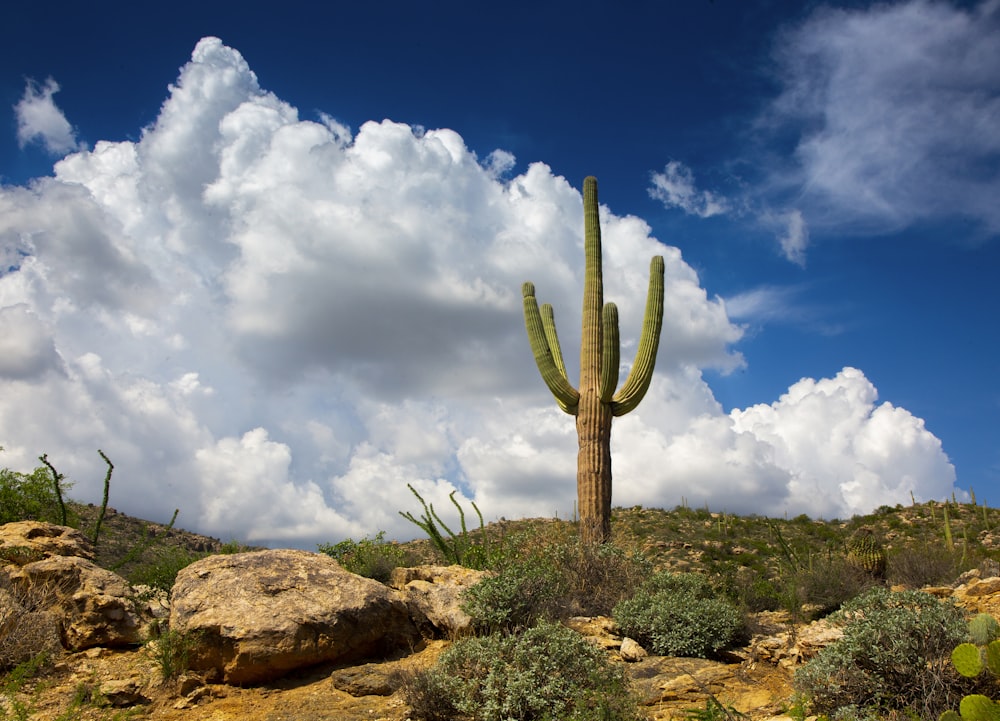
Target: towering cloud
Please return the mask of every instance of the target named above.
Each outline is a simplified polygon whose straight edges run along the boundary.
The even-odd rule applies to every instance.
[[[54,177],[0,190],[0,239],[5,265],[0,280],[0,441],[3,465],[26,470],[43,451],[76,483],[75,497],[96,500],[104,469],[97,447],[114,460],[113,504],[149,518],[166,518],[176,506],[186,527],[229,538],[302,545],[377,532],[416,536],[396,510],[414,508],[407,482],[443,511],[452,489],[477,501],[488,517],[569,514],[575,497],[573,420],[554,409],[534,368],[521,320],[519,284],[528,278],[557,309],[577,308],[582,280],[582,212],[579,191],[538,162],[514,176],[514,159],[502,149],[480,160],[453,130],[424,130],[389,121],[365,123],[354,133],[325,114],[311,121],[261,86],[242,56],[216,38],[199,41],[154,122],[137,142],[104,141],[57,162]],[[655,240],[645,221],[603,210],[606,294],[621,307],[624,358],[638,337],[649,256],[662,253],[666,262],[665,322],[657,373],[644,405],[615,430],[616,502],[672,507],[683,495],[736,510],[844,515],[879,503],[950,494],[955,475],[936,438],[905,410],[875,404],[875,388],[850,368],[833,379],[799,382],[777,403],[725,414],[701,376],[702,369],[733,370],[744,363],[732,346],[742,337],[719,299],[710,299],[678,251]],[[567,349],[578,345],[579,318],[560,318]],[[817,463],[810,444],[822,445],[826,463]]]

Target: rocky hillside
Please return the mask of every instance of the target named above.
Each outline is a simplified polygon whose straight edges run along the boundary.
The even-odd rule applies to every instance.
[[[218,557],[217,552],[240,550],[235,545],[109,511],[103,522],[96,555],[81,533],[56,542],[48,531],[2,539],[6,589],[17,591],[19,580],[46,580],[51,606],[23,606],[40,629],[55,616],[62,631],[51,640],[55,661],[24,680],[6,675],[0,681],[0,719],[160,719],[402,721],[412,717],[400,688],[408,672],[431,666],[462,626],[458,595],[474,576],[445,569],[397,570],[388,586],[346,573],[324,555],[301,552],[263,551]],[[928,588],[934,595],[952,597],[970,611],[1000,612],[1000,568],[995,530],[1000,515],[982,505],[931,503],[892,508],[849,520],[770,519],[679,507],[669,511],[637,508],[614,510],[613,532],[616,544],[645,556],[659,568],[702,571],[719,580],[748,574],[780,591],[780,581],[843,557],[848,540],[861,528],[871,532],[887,553],[889,583]],[[624,642],[610,618],[573,618],[568,624],[625,666],[651,719],[683,718],[713,697],[754,719],[784,718],[792,702],[791,674],[841,633],[824,620],[780,607],[776,597],[763,600],[776,607],[754,611],[744,644],[712,660],[652,656]],[[136,596],[120,578],[140,572],[166,553],[204,559],[179,575],[171,609],[163,597]],[[573,537],[573,523],[550,519],[494,522],[486,530],[495,545],[564,540]],[[222,636],[189,650],[192,670],[164,677],[165,665],[174,661],[170,638],[143,643],[168,622],[173,627]],[[359,633],[333,641],[346,619],[364,629],[393,627],[392,647]],[[433,560],[434,550],[425,539],[402,544],[412,560]],[[76,507],[82,529],[92,528],[97,508]],[[0,612],[0,637],[6,628]]]

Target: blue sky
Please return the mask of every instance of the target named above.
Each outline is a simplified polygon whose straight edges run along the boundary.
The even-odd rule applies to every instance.
[[[519,316],[518,283],[529,278],[555,307],[565,348],[578,336],[582,178],[597,175],[605,211],[606,290],[622,309],[625,363],[639,322],[649,255],[667,254],[668,316],[651,396],[615,429],[615,503],[671,507],[683,498],[721,511],[838,516],[974,489],[978,498],[1000,505],[997,366],[1000,240],[1000,2],[807,3],[704,1],[680,3],[520,2],[471,12],[467,3],[328,4],[324,7],[177,4],[152,8],[105,2],[95,11],[17,6],[0,32],[0,102],[8,118],[0,135],[0,317],[6,361],[0,361],[0,439],[7,466],[28,468],[43,451],[77,482],[76,496],[97,500],[103,472],[98,446],[117,462],[112,504],[154,519],[181,507],[181,524],[219,536],[301,546],[386,529],[395,536],[413,535],[396,513],[412,506],[406,482],[443,506],[454,488],[491,517],[572,513],[575,440],[572,419],[559,413],[534,370]]]

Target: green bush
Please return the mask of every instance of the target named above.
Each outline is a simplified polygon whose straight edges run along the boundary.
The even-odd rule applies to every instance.
[[[189,653],[197,644],[197,634],[185,634],[168,629],[147,644],[147,648],[158,666],[161,674],[161,680],[165,682],[178,676],[189,669]]]
[[[169,546],[162,546],[156,550],[153,560],[141,564],[133,568],[128,575],[129,582],[133,585],[144,585],[170,594],[179,571],[198,560],[205,557],[206,553],[195,553],[181,547]]]
[[[60,505],[51,474],[47,467],[41,466],[29,474],[12,471],[5,468],[0,470],[0,525],[10,522],[29,520],[43,521],[58,524],[62,522]],[[63,493],[72,485],[61,480],[60,485]]]
[[[557,618],[567,588],[553,556],[533,555],[525,558],[512,558],[499,563],[493,575],[484,578],[464,592],[462,608],[473,620],[478,630],[488,632],[501,631],[513,631],[531,626],[538,620]]]
[[[951,707],[960,696],[960,680],[950,665],[949,653],[965,636],[965,625],[961,610],[928,594],[916,591],[891,592],[882,587],[873,587],[844,606],[830,618],[845,623],[843,637],[820,652],[818,656],[795,673],[795,687],[811,701],[813,713],[832,713],[842,708],[853,707],[878,713],[903,709],[927,719],[936,719],[940,712]]]
[[[486,637],[461,639],[447,649],[431,669],[416,674],[404,686],[404,694],[414,716],[425,721],[451,721],[455,719],[479,721],[638,721],[640,717],[623,668],[610,663],[606,654],[573,631],[558,624],[543,622],[519,635],[497,633]]]
[[[660,655],[704,657],[729,645],[743,625],[741,615],[729,601],[718,598],[705,576],[693,573],[660,573],[653,576],[639,588],[633,597],[617,604],[613,611],[613,617],[621,633],[632,638],[651,651]]]
[[[385,583],[389,580],[392,570],[406,564],[408,560],[407,553],[397,544],[389,543],[384,540],[385,531],[380,531],[372,538],[365,537],[359,541],[347,539],[336,544],[320,544],[318,548],[319,552],[331,556],[347,570],[353,573]]]
[[[774,579],[769,578],[759,570],[749,567],[730,568],[720,581],[727,597],[735,603],[737,607],[751,613],[777,610],[787,604],[786,599],[782,586]]]
[[[609,544],[597,546],[583,544],[579,540],[547,541],[530,533],[506,545],[510,551],[494,560],[494,573],[466,591],[464,609],[475,621],[480,630],[492,631],[502,629],[510,631],[531,626],[540,619],[555,620],[577,615],[608,615],[617,603],[631,595],[650,571],[650,564],[636,554],[629,554]]]

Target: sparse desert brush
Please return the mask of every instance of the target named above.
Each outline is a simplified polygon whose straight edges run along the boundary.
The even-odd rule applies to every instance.
[[[41,655],[49,656],[62,650],[59,634],[58,617],[49,609],[57,595],[58,587],[49,581],[36,581],[21,583],[14,583],[0,570],[0,672],[4,672]]]
[[[839,709],[852,707],[877,713],[905,710],[923,719],[936,719],[941,712],[952,707],[960,696],[961,682],[950,663],[951,650],[965,637],[966,627],[962,611],[952,604],[918,591],[891,592],[883,587],[874,587],[847,603],[832,618],[844,623],[844,637],[819,652],[818,656],[795,673],[795,687],[810,700],[813,713],[833,714]]]
[[[651,651],[659,655],[705,657],[728,646],[734,639],[743,625],[741,614],[729,601],[718,596],[703,574],[692,573],[660,573],[649,578],[632,597],[617,604],[613,611],[613,617],[622,635],[629,636]]]
[[[319,552],[331,556],[347,570],[353,573],[385,583],[389,580],[393,569],[406,565],[413,559],[400,544],[385,541],[385,531],[379,531],[375,536],[362,538],[359,542],[349,538],[336,544],[320,544],[318,548]]]
[[[450,721],[459,718],[475,721],[538,721],[570,718],[576,721],[638,721],[642,718],[622,667],[611,663],[606,653],[590,643],[574,631],[558,624],[543,622],[519,634],[495,633],[485,637],[460,639],[443,653],[435,666],[411,677],[403,687],[406,699],[415,717],[424,721]]]
[[[651,565],[637,552],[629,553],[609,544],[589,545],[577,538],[566,539],[557,528],[552,539],[535,533],[513,539],[506,547],[511,550],[494,563],[493,573],[465,592],[464,608],[481,630],[514,630],[528,627],[541,619],[555,620],[577,615],[608,615],[617,603],[630,596],[650,573]]]

